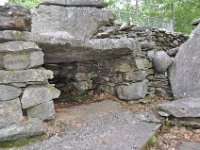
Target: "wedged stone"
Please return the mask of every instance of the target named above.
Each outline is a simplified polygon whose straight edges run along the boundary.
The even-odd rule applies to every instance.
[[[27,113],[28,118],[40,118],[42,120],[49,120],[54,118],[55,114],[55,110],[53,101],[48,101],[50,102],[43,103],[32,107],[27,109],[26,111]]]
[[[6,54],[4,57],[4,68],[7,70],[20,70],[27,69],[31,68],[38,67],[44,64],[44,53],[41,51],[35,51],[33,52],[16,53]]]
[[[111,11],[103,9],[99,9],[94,7],[64,7],[52,5],[49,6],[41,5],[40,4],[39,8],[34,9],[32,12],[32,32],[41,33],[51,32],[62,31],[68,32],[70,36],[71,36],[75,39],[88,39],[92,37],[96,32],[100,26],[112,24],[115,19],[115,16]]]
[[[188,40],[182,45],[180,47],[179,51],[174,60],[173,64],[170,68],[170,80],[173,93],[174,97],[197,97],[197,99],[200,95],[200,79],[199,81],[200,75],[200,66],[199,68],[200,61],[199,57],[200,57],[199,49],[200,45],[200,24],[194,31]]]
[[[30,30],[31,22],[30,11],[27,9],[21,6],[17,5],[9,4],[4,5],[6,6],[0,6],[0,10],[1,14],[0,19],[0,30],[21,30],[19,31],[26,30]]]
[[[19,122],[19,121],[23,120],[23,116],[22,112],[21,103],[19,98],[16,99],[15,99],[8,101],[0,101],[0,129],[9,125],[13,123]]]
[[[130,100],[137,100],[145,97],[147,93],[148,83],[148,81],[147,80],[143,80],[145,81],[133,83],[130,85],[129,86],[125,85],[118,86],[117,91],[118,96],[120,99],[132,101]]]
[[[12,83],[16,83],[33,82],[43,82],[49,79],[52,79],[53,77],[53,72],[48,70],[46,70],[42,68],[38,69],[32,69],[20,71],[8,71],[0,70],[0,83],[5,84]]]
[[[177,100],[176,100],[172,102],[168,102],[163,104],[159,104],[156,108],[167,113],[175,117],[180,118],[199,118],[200,116],[200,98],[193,98],[189,97],[191,98],[184,98]]]
[[[166,51],[167,54],[172,57],[175,57],[179,50],[179,47],[175,47],[177,48],[173,48]]]
[[[39,119],[35,118],[31,118],[33,119],[29,119],[29,120],[14,124],[11,125],[4,128],[0,129],[0,140],[1,142],[6,141],[18,140],[22,138],[26,138],[35,136],[44,134],[45,133],[45,129],[43,125],[43,121]]]
[[[5,85],[0,85],[0,101],[5,101],[14,99],[20,96],[22,92],[23,91],[19,88],[11,86]]]
[[[24,52],[31,51],[36,51],[41,50],[34,42],[24,41],[12,41],[10,42],[0,43],[0,52],[6,53],[11,52],[21,52],[26,51]]]
[[[165,53],[167,52],[162,51],[158,51],[154,53],[153,61],[153,65],[156,71],[160,73],[162,73],[166,71],[173,62],[171,58]]]
[[[59,5],[64,6],[79,7],[93,7],[102,8],[107,6],[106,2],[103,1],[105,0],[44,0],[41,5]]]
[[[42,86],[32,85],[34,86],[30,86],[25,89],[21,100],[23,110],[24,109],[26,109],[37,105],[40,104],[50,101],[53,99],[58,98],[60,94],[60,91],[53,87],[49,86],[48,87],[46,86]]]

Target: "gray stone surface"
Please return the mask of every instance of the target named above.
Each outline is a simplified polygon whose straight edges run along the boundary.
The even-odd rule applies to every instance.
[[[43,0],[45,1],[41,4],[44,5],[59,5],[64,6],[79,7],[93,7],[102,8],[107,6],[107,4],[103,1],[105,0]]]
[[[10,42],[0,43],[0,52],[5,52],[3,53],[10,52],[19,52],[26,51],[24,52],[30,51],[34,51],[41,50],[34,42],[20,41],[12,41]]]
[[[158,109],[167,113],[175,117],[180,118],[196,118],[200,117],[200,99],[198,98],[181,98],[183,99],[176,100],[172,102],[168,102],[163,104],[159,104],[157,107]]]
[[[200,18],[197,19],[192,22],[192,25],[196,26],[200,24]]]
[[[26,121],[23,121],[19,123],[13,124],[4,128],[0,129],[0,142],[7,141],[17,140],[21,138],[26,138],[35,136],[44,134],[45,130],[44,126],[43,125],[43,121],[39,119],[35,118],[34,119],[30,119]]]
[[[23,118],[21,105],[20,100],[19,98],[15,99],[14,99],[10,101],[0,101],[0,129],[9,125],[13,123],[21,121]]]
[[[148,83],[148,81],[147,80],[143,80],[145,81],[133,83],[129,85],[122,85],[117,88],[117,93],[119,98],[125,100],[137,100],[145,97],[147,93]]]
[[[154,69],[158,72],[161,73],[165,72],[173,62],[171,58],[165,53],[167,52],[162,51],[158,51],[154,53],[153,62]]]
[[[16,53],[6,54],[4,57],[4,59],[3,64],[5,69],[8,70],[21,70],[31,68],[38,67],[42,65],[43,65],[44,61],[44,53],[41,51],[36,51],[32,52],[28,52],[24,53],[26,52],[20,53]]]
[[[0,70],[0,83],[3,84],[13,83],[17,82],[15,83],[32,82],[43,82],[49,79],[52,79],[53,77],[53,72],[48,70],[46,70],[42,68],[38,69],[32,69],[20,71],[6,71]]]
[[[181,142],[180,146],[176,149],[178,150],[199,150],[200,148],[200,143],[196,142],[192,142],[185,141]]]
[[[44,86],[32,85],[34,86],[30,86],[26,88],[25,88],[24,92],[22,96],[21,102],[22,104],[22,108],[25,109],[47,102],[59,97],[60,93],[60,91],[53,87],[49,86],[48,87]]]
[[[55,110],[53,101],[48,101],[50,102],[43,103],[32,107],[26,110],[28,118],[40,118],[42,120],[49,120],[54,118],[55,116]]]
[[[139,42],[129,38],[127,39],[106,39],[94,40],[96,39],[86,41],[80,40],[72,39],[66,36],[57,35],[56,33],[42,34],[28,32],[12,31],[0,31],[0,43],[1,41],[10,40],[19,40],[26,41],[26,40],[35,42],[36,43],[40,46],[45,54],[45,63],[52,63],[69,62],[80,61],[99,60],[103,60],[107,59],[109,60],[113,58],[118,58],[122,56],[129,55],[136,55],[136,54],[139,48],[140,50],[140,46]],[[147,65],[152,65],[151,63],[149,64],[148,60],[144,60]]]
[[[133,112],[123,109],[118,102],[106,100],[104,101],[87,105],[76,106],[68,109],[64,113],[58,114],[57,119],[59,119],[54,121],[58,124],[59,120],[62,122],[60,127],[63,127],[63,132],[57,134],[48,139],[41,142],[18,148],[20,150],[34,149],[35,150],[39,149],[42,150],[56,150],[54,149],[63,150],[65,149],[70,150],[70,149],[77,150],[129,150],[133,149],[135,150],[139,150],[143,149],[145,145],[160,126],[160,124],[144,122],[135,118]]]
[[[0,6],[0,10],[1,14],[0,19],[0,30],[21,30],[19,31],[26,30],[30,30],[31,22],[30,15],[30,11],[27,9],[22,7],[22,6],[11,4],[7,4],[4,6]]]
[[[115,19],[115,16],[111,11],[103,9],[99,9],[94,7],[65,7],[57,6],[49,5],[51,6],[40,5],[39,7],[32,11],[32,32],[42,33],[49,32],[64,31],[68,32],[70,36],[71,36],[75,39],[88,39],[92,37],[96,32],[100,26],[112,24]]]
[[[179,47],[175,47],[177,48],[173,48],[166,51],[167,54],[171,57],[175,57],[179,50]]]
[[[199,63],[200,63],[199,59],[200,55],[199,51],[200,43],[200,24],[192,34],[188,41],[181,45],[178,53],[170,70],[170,80],[173,93],[174,97],[199,97],[200,95],[200,82],[199,78],[200,76],[200,72]]]
[[[4,101],[11,100],[17,98],[21,95],[22,91],[21,89],[16,87],[5,85],[0,85],[0,101]]]

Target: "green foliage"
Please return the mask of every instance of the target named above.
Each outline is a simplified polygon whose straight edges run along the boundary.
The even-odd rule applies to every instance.
[[[27,8],[35,8],[38,4],[42,2],[42,0],[9,0],[10,3],[13,3],[21,5]]]
[[[193,28],[190,23],[194,20],[199,18],[200,16],[200,0],[174,0],[174,5],[175,27],[175,31],[178,32],[190,33]],[[141,2],[140,5],[140,18],[151,17],[157,18],[158,19],[162,21],[166,21],[170,22],[172,18],[172,0],[137,0]],[[127,11],[127,15],[129,11],[131,11],[133,15],[135,7],[136,6],[133,6],[123,5],[124,8],[120,8],[124,11]],[[109,4],[116,8],[116,3],[121,3],[121,0],[106,0],[110,3]],[[125,0],[122,2],[129,2],[130,5],[130,1],[129,0]]]

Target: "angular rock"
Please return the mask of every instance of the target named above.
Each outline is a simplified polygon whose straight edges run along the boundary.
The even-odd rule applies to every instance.
[[[0,101],[0,129],[9,125],[13,123],[19,122],[19,121],[23,120],[23,116],[22,112],[21,103],[19,98],[16,99],[15,99],[8,101]]]
[[[102,8],[107,6],[107,4],[103,1],[105,0],[44,0],[41,5],[57,5],[66,6],[70,7],[68,6],[75,7],[93,7]]]
[[[138,70],[146,69],[151,68],[152,68],[152,61],[151,63],[148,59],[144,58],[135,58],[135,65]]]
[[[190,37],[188,41],[181,45],[178,53],[175,58],[174,62],[171,68],[170,69],[170,80],[173,93],[174,97],[197,97],[197,99],[200,95],[200,79],[199,81],[200,74],[200,70],[199,66],[200,62],[199,56],[200,57],[199,49],[200,45],[200,24],[194,31]]]
[[[38,67],[42,65],[43,65],[44,61],[44,53],[41,51],[36,51],[34,52],[22,53],[18,53],[6,54],[4,57],[4,68],[7,70],[22,70],[30,68]]]
[[[192,25],[196,26],[200,24],[200,18],[195,20],[192,22]]]
[[[0,140],[1,142],[8,141],[19,140],[21,138],[27,138],[35,136],[44,134],[45,133],[45,129],[43,125],[43,121],[39,119],[35,118],[34,118],[26,121],[14,124],[6,127],[2,129],[0,129]]]
[[[175,57],[179,50],[179,47],[175,47],[177,48],[170,49],[165,52],[171,57]]]
[[[180,118],[199,118],[200,116],[200,99],[198,98],[193,98],[189,97],[191,98],[184,98],[170,102],[162,104],[159,104],[157,107],[158,109],[167,113],[175,117]]]
[[[147,93],[148,83],[148,82],[149,81],[145,80],[141,82],[132,83],[132,84],[128,86],[124,85],[119,86],[117,89],[117,93],[119,98],[125,100],[129,100],[129,101],[133,100],[137,100],[145,97]]]
[[[20,88],[15,87],[6,85],[0,85],[0,101],[5,101],[14,99],[20,96],[22,92]]]
[[[55,6],[51,5],[49,6],[41,5],[36,9],[32,11],[32,32],[41,33],[51,32],[62,31],[68,32],[70,36],[71,36],[75,39],[88,39],[92,37],[96,32],[100,26],[112,24],[115,18],[115,15],[110,11],[93,7],[67,7]]]
[[[53,101],[48,101],[50,102],[43,103],[32,107],[27,109],[26,112],[27,110],[27,116],[30,118],[40,118],[42,120],[49,120],[54,118],[55,114],[55,110]]]
[[[189,141],[191,142],[187,141],[182,141],[180,145],[178,146],[177,150],[199,150],[200,146],[200,143],[199,142],[195,142]]]
[[[18,30],[22,31],[26,30],[30,30],[31,22],[30,11],[27,9],[22,7],[22,6],[10,4],[6,4],[5,6],[1,6],[0,9],[1,14],[0,19],[0,30]]]
[[[33,82],[43,82],[49,79],[52,79],[53,77],[53,72],[48,70],[46,70],[42,68],[38,69],[32,69],[20,71],[6,71],[0,70],[0,83],[5,84],[12,83],[16,83]]]
[[[36,51],[41,50],[34,42],[16,41],[12,41],[10,42],[0,43],[0,52],[6,53],[11,52],[21,52],[26,51],[24,52],[31,51]]]
[[[40,104],[50,101],[53,99],[58,98],[60,94],[60,91],[53,87],[49,86],[48,87],[44,86],[38,86],[34,85],[36,86],[30,86],[25,89],[21,100],[23,110],[24,109],[26,109],[37,105]]]
[[[156,52],[155,53],[153,59],[153,65],[156,71],[160,73],[162,73],[166,71],[173,62],[171,58],[165,53],[167,52],[162,51],[158,51]]]

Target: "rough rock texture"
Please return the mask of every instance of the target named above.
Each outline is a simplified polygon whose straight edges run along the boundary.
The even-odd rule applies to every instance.
[[[0,101],[5,101],[14,99],[20,96],[22,92],[23,91],[19,88],[11,86],[5,85],[0,85]]]
[[[55,116],[55,110],[53,101],[48,101],[50,102],[43,103],[32,107],[28,109],[27,110],[27,116],[30,118],[40,118],[42,120],[49,120],[54,118]]]
[[[24,52],[31,51],[35,51],[42,50],[37,46],[39,45],[37,45],[33,42],[17,41],[12,41],[10,42],[0,43],[0,52],[6,53],[17,52]],[[12,31],[10,32],[14,32],[16,31]]]
[[[159,52],[155,52],[153,59],[153,62],[154,68],[157,72],[162,73],[166,71],[172,63],[172,59],[163,51],[157,51]]]
[[[196,26],[200,24],[200,18],[195,20],[192,22],[192,25]]]
[[[5,84],[11,83],[15,83],[32,82],[43,82],[49,79],[52,79],[53,77],[53,72],[48,70],[46,70],[42,68],[40,69],[32,69],[20,71],[8,71],[0,70],[0,83]]]
[[[146,81],[141,82],[137,82],[132,84],[128,86],[124,85],[118,87],[117,89],[117,93],[120,99],[129,100],[137,100],[143,98],[144,98],[147,93],[148,83],[148,81],[144,80]]]
[[[170,70],[170,78],[171,86],[173,91],[173,95],[176,97],[199,97],[200,95],[200,82],[199,78],[200,74],[199,63],[200,52],[199,54],[200,46],[200,25],[199,25],[192,34],[187,42],[180,46],[180,48],[178,53]]]
[[[35,119],[30,119],[24,122],[19,123],[8,126],[2,129],[0,129],[0,140],[1,142],[5,141],[9,141],[16,140],[22,138],[26,138],[35,136],[44,134],[45,131],[42,120],[34,118]]]
[[[21,121],[23,118],[22,110],[21,107],[21,103],[19,98],[16,99],[15,99],[8,101],[0,101],[0,129],[14,123]]]
[[[44,0],[44,2],[42,2],[42,5],[59,5],[64,6],[79,7],[93,7],[102,8],[107,6],[107,4],[103,1],[105,0]]]
[[[33,85],[35,86],[30,86],[25,89],[21,100],[23,110],[24,109],[26,109],[37,105],[40,104],[47,102],[51,100],[59,97],[60,93],[60,91],[53,87],[49,86],[47,87],[43,86],[39,86]]]
[[[32,11],[32,32],[42,33],[49,32],[63,31],[68,32],[69,36],[75,39],[87,39],[92,37],[98,29],[100,26],[112,24],[115,18],[115,15],[111,12],[107,10],[95,8],[93,7],[65,7],[49,5],[50,6],[41,5],[36,9]]]
[[[31,21],[30,16],[30,12],[29,10],[22,7],[18,5],[12,5],[8,4],[4,6],[0,6],[0,15],[1,13],[0,20],[0,30],[16,30],[25,31],[30,30]]]
[[[181,142],[180,146],[176,149],[178,150],[199,150],[200,144],[200,143],[196,142],[192,142],[185,141]]]
[[[97,150],[129,150],[133,149],[135,150],[139,150],[143,149],[145,145],[160,126],[160,123],[148,122],[148,123],[135,117],[135,115],[131,112],[122,108],[118,102],[106,100],[101,102],[86,105],[76,106],[68,109],[62,114],[59,115],[63,125],[61,125],[63,132],[59,133],[48,139],[44,140],[44,141],[18,148],[20,150],[34,149],[47,150],[53,150],[57,149],[60,150],[64,149],[83,150],[90,150],[88,149]]]
[[[198,98],[182,98],[184,99],[180,99],[175,101],[162,104],[159,104],[157,107],[158,109],[163,111],[175,117],[180,118],[199,118],[200,116],[200,99]]]

